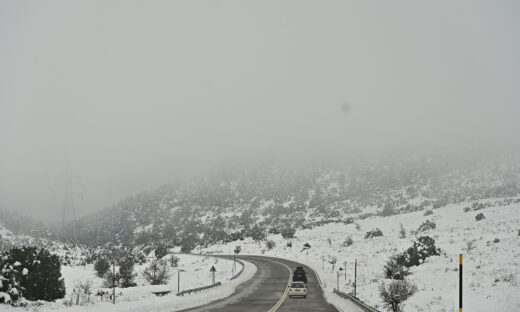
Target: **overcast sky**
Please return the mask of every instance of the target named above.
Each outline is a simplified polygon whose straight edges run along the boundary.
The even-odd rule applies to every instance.
[[[87,188],[78,209],[80,214],[109,206],[123,197],[145,189],[152,189],[177,177],[201,172],[224,163],[279,159],[303,159],[316,157],[442,151],[471,148],[512,148],[518,145],[520,131],[520,1],[514,1],[234,1],[0,1],[0,206],[47,220],[61,217],[56,177],[68,170],[81,176]]]

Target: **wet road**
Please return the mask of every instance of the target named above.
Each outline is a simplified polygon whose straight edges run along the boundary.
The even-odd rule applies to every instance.
[[[188,309],[182,311],[189,312],[202,312],[211,311],[222,312],[226,311],[233,312],[263,312],[316,311],[316,312],[323,311],[337,312],[336,309],[325,301],[318,279],[314,272],[304,265],[296,262],[277,258],[254,256],[241,256],[237,258],[254,263],[257,267],[257,271],[253,277],[239,286],[236,292],[231,296],[200,307]],[[308,291],[307,298],[289,298],[286,293],[287,287],[290,277],[296,266],[303,266],[307,273],[308,283],[307,282]]]

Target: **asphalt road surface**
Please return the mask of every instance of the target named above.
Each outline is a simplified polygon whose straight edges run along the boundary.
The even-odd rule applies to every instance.
[[[257,271],[251,279],[238,286],[236,292],[229,297],[215,301],[209,304],[189,309],[182,311],[189,312],[202,312],[211,311],[222,312],[226,311],[235,312],[265,312],[312,311],[316,312],[323,311],[338,312],[335,308],[325,301],[321,287],[314,272],[304,265],[296,262],[277,258],[254,256],[241,256],[237,258],[254,263],[257,267]],[[286,293],[289,280],[292,272],[298,266],[303,266],[307,274],[308,283],[307,284],[308,291],[307,298],[289,298]]]

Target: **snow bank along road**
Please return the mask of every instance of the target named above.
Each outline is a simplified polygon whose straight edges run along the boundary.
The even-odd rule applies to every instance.
[[[334,307],[325,301],[321,287],[317,277],[311,269],[302,264],[292,261],[283,259],[259,256],[240,256],[239,259],[251,262],[256,265],[257,270],[253,277],[236,288],[236,292],[231,296],[227,298],[212,302],[213,303],[182,311],[189,312],[223,311],[238,312],[273,312],[277,311],[281,312],[290,311],[337,311]],[[289,282],[292,278],[291,274],[297,266],[303,266],[307,272],[308,284],[308,293],[307,298],[289,298],[287,294],[287,287]]]

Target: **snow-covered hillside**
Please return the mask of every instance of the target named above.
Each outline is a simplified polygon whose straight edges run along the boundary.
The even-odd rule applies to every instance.
[[[67,292],[64,299],[53,302],[28,302],[27,308],[33,311],[126,311],[172,311],[195,306],[229,296],[239,284],[252,277],[256,270],[255,266],[245,261],[245,267],[243,272],[236,280],[230,280],[232,273],[232,261],[226,259],[204,256],[176,254],[179,259],[179,267],[169,271],[169,282],[165,285],[150,285],[144,278],[142,273],[148,264],[136,265],[135,269],[137,286],[126,288],[116,288],[116,305],[112,304],[109,297],[113,289],[104,287],[103,280],[95,275],[93,265],[77,266],[63,266],[62,270]],[[176,296],[179,270],[181,275],[180,284],[180,291],[208,285],[212,282],[210,270],[213,265],[216,269],[216,282],[222,282],[221,286],[199,293],[183,296]],[[87,305],[87,296],[76,297],[76,291],[79,284],[88,281],[92,282],[92,294]],[[0,310],[14,312],[25,311],[24,307],[14,307],[7,305],[1,305]],[[162,291],[171,291],[171,293],[161,297],[156,296],[152,293]],[[101,292],[104,295],[96,295]],[[168,254],[165,258],[171,257]],[[81,305],[76,305],[77,301]]]
[[[249,237],[261,240],[266,233],[274,234],[317,226],[333,222],[348,223],[373,216],[398,214],[443,207],[449,204],[458,204],[470,201],[478,205],[496,204],[505,205],[520,202],[520,161],[513,159],[507,161],[475,162],[447,162],[440,159],[395,159],[381,162],[369,162],[352,165],[322,165],[312,164],[298,168],[282,168],[275,166],[224,170],[189,181],[164,186],[152,192],[143,192],[123,199],[111,208],[79,219],[77,232],[80,243],[92,246],[111,244],[130,246],[139,245],[148,245],[160,242],[166,245],[182,246],[184,252],[188,252],[197,246],[237,240]],[[71,239],[74,233],[71,223],[68,228]]]
[[[264,242],[256,242],[251,239],[213,246],[198,250],[207,253],[226,253],[229,248],[240,245],[244,254],[258,254],[259,249],[264,254],[292,259],[308,264],[316,270],[324,282],[326,296],[331,302],[341,305],[342,300],[331,292],[336,286],[338,269],[346,264],[347,278],[342,271],[340,279],[340,290],[351,293],[354,276],[354,259],[358,261],[357,296],[371,305],[381,307],[381,302],[378,292],[378,284],[384,280],[383,267],[389,257],[410,247],[417,236],[427,235],[435,238],[436,246],[442,249],[441,255],[428,258],[423,264],[412,268],[410,279],[417,284],[419,291],[406,303],[405,312],[454,311],[458,305],[458,253],[465,254],[464,280],[465,290],[465,310],[477,312],[497,311],[520,311],[520,214],[520,203],[500,207],[494,206],[477,210],[468,209],[469,203],[460,203],[433,210],[433,214],[425,216],[423,211],[385,217],[371,217],[352,224],[332,223],[310,229],[296,231],[295,239],[285,239],[278,235],[271,234],[266,239],[275,242],[275,247],[269,250]],[[436,223],[436,228],[413,234],[426,219]],[[380,228],[384,236],[365,239],[365,232],[375,228]],[[401,223],[407,232],[406,238],[400,238],[400,227]],[[329,261],[333,257],[337,257],[337,262],[333,272]],[[479,213],[486,215],[484,220],[476,221],[475,216]],[[309,243],[311,247],[308,253],[302,249],[304,243]],[[349,236],[352,240],[352,245],[348,246],[344,243]],[[292,247],[287,246],[288,241],[292,243]]]

